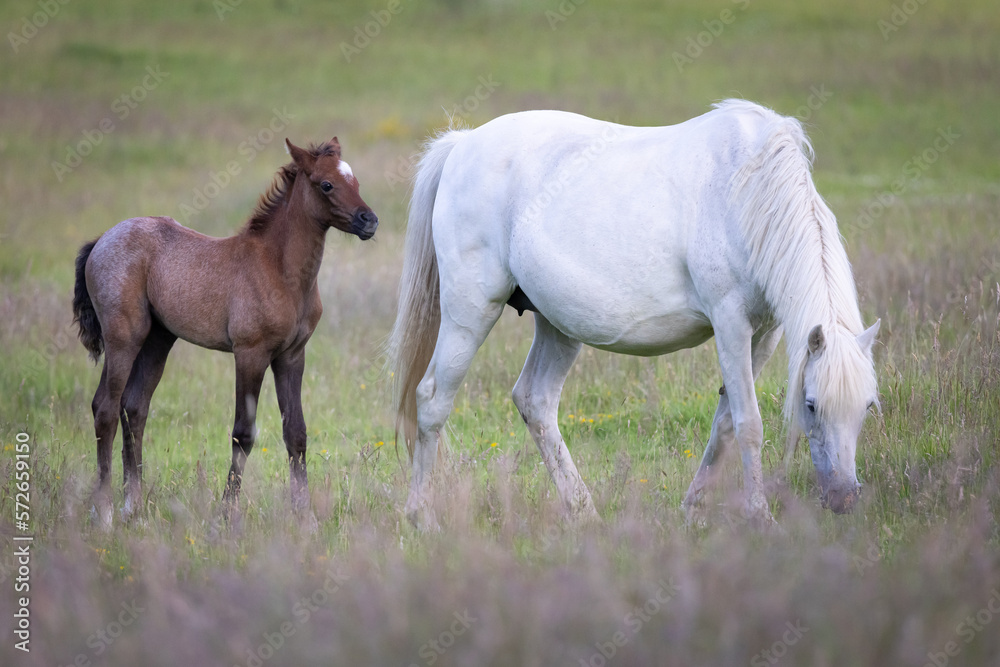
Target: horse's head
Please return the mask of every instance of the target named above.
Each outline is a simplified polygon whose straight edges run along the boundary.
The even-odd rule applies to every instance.
[[[820,324],[810,330],[802,375],[801,393],[789,399],[799,402],[794,407],[799,427],[809,440],[811,455],[821,488],[823,505],[838,514],[851,512],[859,496],[860,486],[857,480],[855,458],[858,439],[867,411],[878,404],[876,383],[871,351],[879,326],[879,321],[857,337],[839,326],[826,333]]]
[[[308,181],[311,187],[305,188],[306,210],[317,220],[327,227],[334,227],[342,231],[356,235],[363,240],[371,238],[375,233],[378,223],[378,217],[360,196],[358,182],[349,165],[341,159],[341,146],[335,136],[331,141],[312,150],[299,148],[286,139],[287,148],[294,161]]]

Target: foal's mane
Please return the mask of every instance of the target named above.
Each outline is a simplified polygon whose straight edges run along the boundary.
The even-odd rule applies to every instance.
[[[279,169],[267,190],[261,195],[249,220],[244,227],[244,231],[251,234],[260,233],[267,229],[275,214],[287,200],[299,171],[298,165],[293,161]],[[326,156],[338,156],[337,149],[329,142],[318,145],[309,145],[308,152],[315,158]]]

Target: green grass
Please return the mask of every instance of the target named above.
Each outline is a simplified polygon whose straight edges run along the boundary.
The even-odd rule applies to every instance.
[[[240,664],[314,664],[602,664],[601,646],[622,664],[770,664],[762,650],[788,651],[781,664],[924,664],[956,641],[954,664],[984,664],[1000,653],[995,619],[967,641],[959,624],[986,606],[1000,583],[1000,466],[1000,161],[1000,16],[987,0],[923,5],[885,40],[877,25],[894,11],[892,3],[732,3],[584,2],[552,29],[547,14],[573,2],[408,2],[349,63],[340,49],[388,3],[246,2],[219,18],[209,2],[141,3],[67,3],[24,45],[0,50],[0,349],[0,533],[14,536],[15,436],[27,432],[32,446],[32,653],[16,651],[12,637],[16,568],[10,544],[0,559],[2,664],[70,664],[79,654],[97,664]],[[739,466],[732,456],[711,527],[689,532],[678,507],[705,445],[721,380],[713,343],[655,360],[585,351],[565,385],[559,423],[606,523],[572,529],[561,520],[555,490],[509,397],[530,343],[531,320],[507,311],[477,357],[450,420],[451,447],[438,474],[442,534],[414,534],[401,514],[409,480],[405,453],[396,453],[379,348],[393,322],[407,198],[399,170],[457,105],[470,125],[522,108],[556,107],[631,124],[669,124],[703,113],[713,101],[739,95],[794,115],[818,88],[832,94],[806,121],[817,154],[815,179],[837,214],[858,281],[865,321],[883,318],[876,355],[882,413],[867,420],[857,455],[866,501],[851,517],[822,512],[806,446],[782,474],[784,355],[780,349],[758,382],[772,505],[788,536],[769,538],[747,532],[737,512]],[[130,215],[177,216],[217,171],[236,159],[242,173],[185,224],[221,236],[238,228],[286,156],[280,140],[318,141],[336,134],[382,223],[375,243],[331,235],[320,279],[325,315],[310,345],[304,393],[312,499],[321,529],[307,536],[290,520],[280,419],[269,377],[260,402],[258,444],[248,463],[240,532],[219,525],[218,504],[228,466],[234,383],[232,357],[178,343],[154,400],[144,448],[144,517],[107,535],[91,530],[87,499],[96,469],[89,404],[99,376],[70,326],[73,262],[78,246]],[[960,136],[868,225],[860,217],[948,127]],[[116,127],[60,182],[52,166],[109,116]],[[736,18],[681,72],[672,58],[726,9]],[[277,110],[292,118],[250,161],[240,147],[269,123]],[[123,117],[114,102],[143,84],[149,66],[169,74]],[[131,601],[144,609],[109,645],[96,639]],[[37,3],[0,5],[0,26],[16,32]],[[465,609],[474,620],[443,653],[436,650]],[[293,631],[265,660],[258,649],[285,624]],[[499,83],[492,95],[467,105],[482,76]],[[775,645],[797,620],[810,629],[795,644]],[[678,589],[666,603],[650,602],[671,577]]]

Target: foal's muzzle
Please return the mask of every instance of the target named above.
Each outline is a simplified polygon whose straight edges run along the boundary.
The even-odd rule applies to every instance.
[[[352,217],[351,226],[351,231],[363,240],[368,240],[374,235],[378,225],[378,218],[372,209],[358,209]]]

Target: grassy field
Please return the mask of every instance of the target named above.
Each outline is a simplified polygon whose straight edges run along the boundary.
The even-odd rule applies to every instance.
[[[0,533],[0,663],[7,665],[701,665],[981,665],[1000,661],[1000,159],[1000,14],[991,0],[947,3],[759,0],[693,2],[547,0],[315,2],[306,0],[52,3],[20,1],[0,4],[7,42],[0,50],[0,444]],[[780,348],[758,383],[773,511],[788,535],[768,538],[744,530],[736,510],[739,468],[733,456],[711,528],[687,530],[679,506],[707,439],[720,381],[713,343],[663,358],[639,359],[586,350],[568,379],[559,416],[563,432],[605,523],[572,529],[561,521],[554,488],[508,396],[530,345],[532,322],[508,310],[476,359],[451,419],[452,446],[440,471],[441,534],[416,534],[401,515],[409,478],[404,451],[396,452],[380,347],[393,322],[411,164],[424,138],[456,117],[473,127],[505,112],[551,106],[630,124],[673,124],[734,95],[804,119],[817,152],[815,180],[837,214],[857,278],[865,322],[883,318],[876,359],[883,413],[868,419],[857,457],[865,498],[855,514],[838,518],[822,510],[806,446],[782,475],[784,355]],[[90,402],[99,377],[70,325],[73,260],[79,246],[127,216],[167,214],[207,234],[227,235],[240,226],[286,156],[281,140],[318,141],[337,135],[381,226],[373,242],[331,234],[320,279],[326,312],[309,348],[304,394],[316,535],[299,531],[287,508],[287,465],[273,388],[266,379],[258,416],[259,437],[244,480],[245,520],[237,533],[218,523],[233,416],[233,357],[178,343],[154,401],[146,433],[143,519],[105,534],[91,529],[87,500],[96,470]],[[16,452],[22,439],[30,450],[30,581],[24,581],[15,552]],[[16,649],[20,597],[30,597],[30,654]]]

